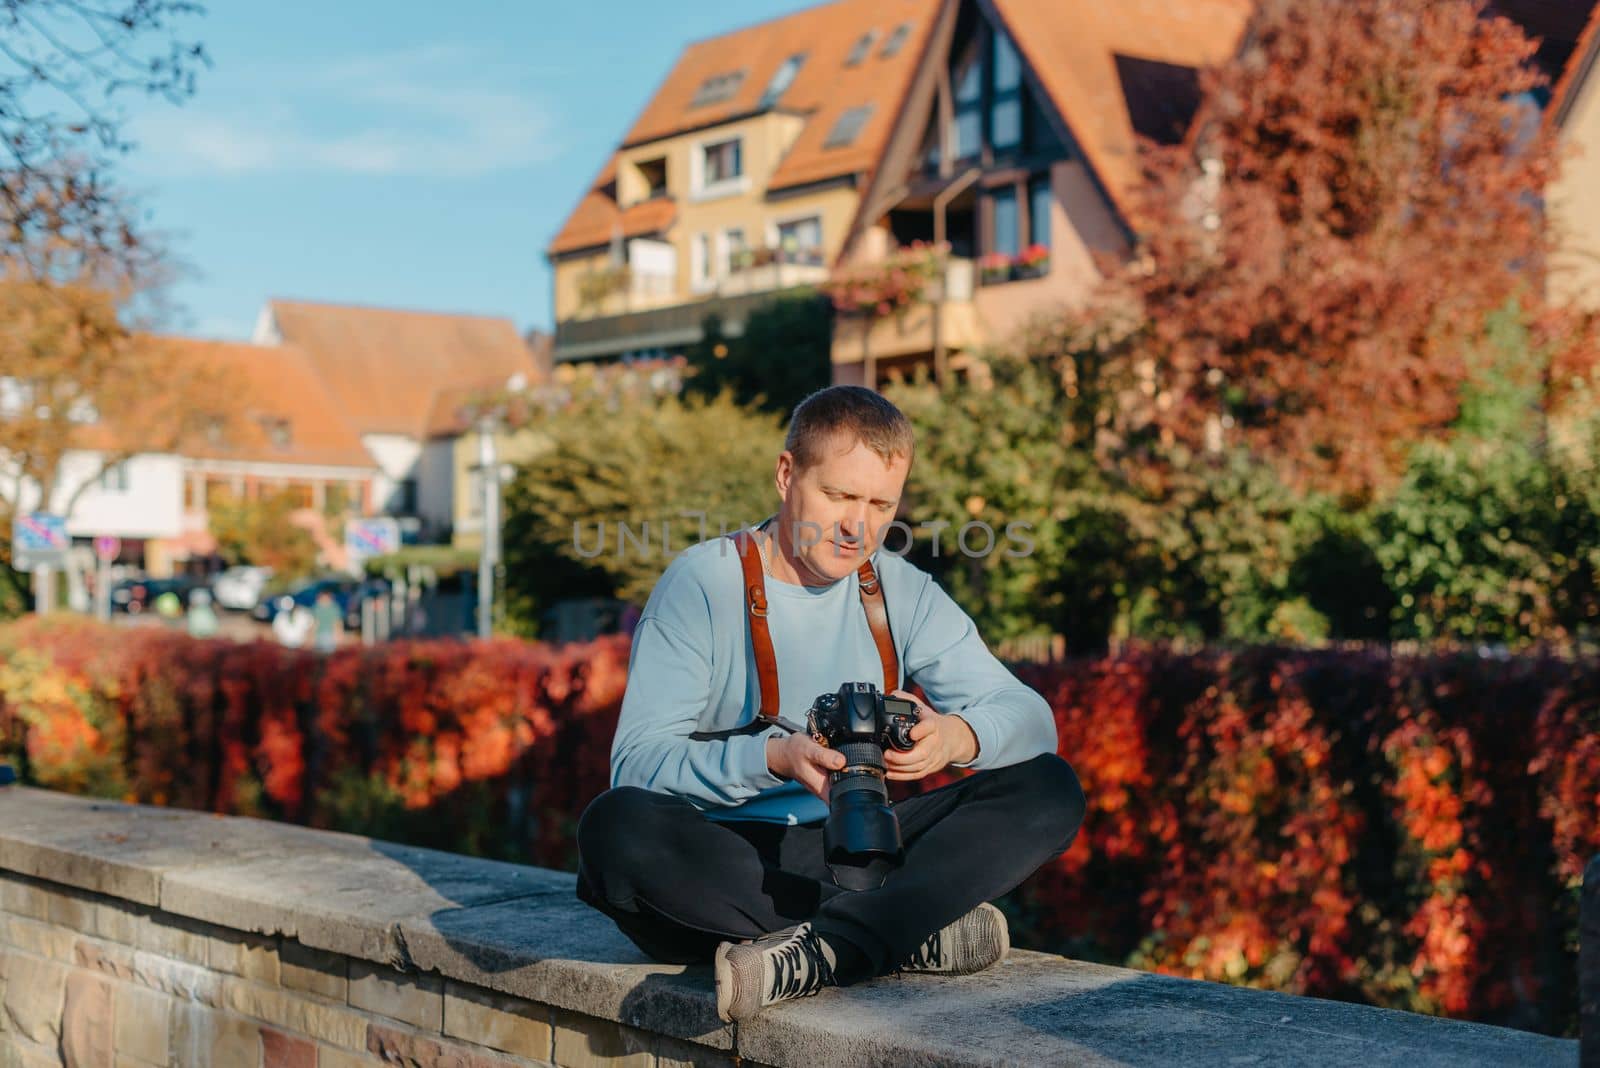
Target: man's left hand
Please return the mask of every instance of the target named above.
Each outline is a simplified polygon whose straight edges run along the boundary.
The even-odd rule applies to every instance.
[[[917,708],[919,720],[909,735],[915,744],[911,750],[905,751],[889,748],[885,750],[886,779],[893,781],[916,781],[942,770],[951,764],[965,764],[977,755],[977,740],[970,726],[959,715],[939,713],[906,690],[895,690],[889,695],[911,701]]]

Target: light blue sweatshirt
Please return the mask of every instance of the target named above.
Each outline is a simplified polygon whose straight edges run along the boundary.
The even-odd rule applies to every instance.
[[[693,741],[689,734],[737,728],[757,718],[761,692],[746,620],[741,563],[731,538],[713,538],[684,550],[669,565],[652,592],[634,632],[626,690],[611,753],[612,784],[636,786],[685,798],[712,817],[804,824],[825,818],[827,806],[798,783],[781,780],[767,769],[766,738],[785,733],[779,728],[725,739]],[[936,712],[961,714],[978,739],[977,769],[1008,766],[1056,749],[1054,717],[1045,699],[1021,682],[988,651],[971,619],[924,570],[882,549],[872,557],[883,588],[903,686],[916,681]],[[882,666],[860,600],[856,573],[826,586],[806,587],[767,578],[768,621],[778,669],[781,717],[802,725],[815,698],[851,680],[883,684]]]

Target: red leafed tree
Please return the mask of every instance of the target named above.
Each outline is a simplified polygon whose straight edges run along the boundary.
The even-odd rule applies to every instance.
[[[1487,313],[1515,298],[1540,317],[1540,272],[1548,249],[1540,198],[1556,162],[1554,142],[1529,94],[1543,79],[1527,62],[1535,46],[1512,22],[1487,15],[1480,0],[1263,0],[1246,43],[1232,62],[1205,75],[1203,100],[1188,145],[1149,149],[1139,205],[1145,253],[1128,277],[1148,315],[1157,374],[1148,416],[1168,440],[1216,448],[1219,439],[1239,441],[1274,459],[1297,484],[1359,493],[1380,485],[1397,471],[1407,445],[1451,423]]]

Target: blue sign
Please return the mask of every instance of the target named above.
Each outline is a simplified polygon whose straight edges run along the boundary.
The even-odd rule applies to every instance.
[[[393,517],[347,520],[345,527],[345,544],[347,552],[355,562],[371,557],[385,555],[398,551],[401,541],[398,523]]]
[[[21,570],[27,570],[38,567],[59,567],[65,563],[65,556],[71,545],[66,516],[41,512],[17,514],[13,519],[12,542],[13,566]]]

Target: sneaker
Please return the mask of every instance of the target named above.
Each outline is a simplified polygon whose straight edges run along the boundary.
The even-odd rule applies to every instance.
[[[1004,958],[1010,949],[1008,926],[1003,913],[992,904],[984,903],[929,937],[900,967],[898,971],[964,975],[984,970]]]
[[[776,1002],[817,994],[823,987],[836,985],[832,963],[810,922],[746,943],[723,942],[716,950],[714,966],[718,1014],[722,1020],[729,1022],[743,1019]]]

